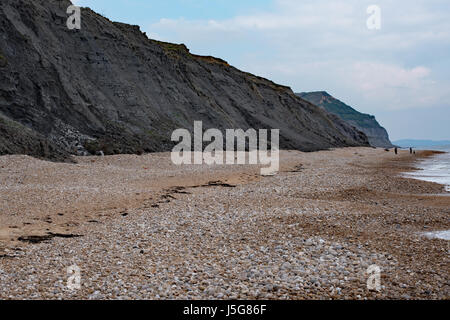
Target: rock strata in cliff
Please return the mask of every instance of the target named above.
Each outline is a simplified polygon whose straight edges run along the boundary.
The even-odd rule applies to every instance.
[[[106,154],[170,151],[174,143],[170,141],[172,130],[179,128],[193,129],[194,120],[202,120],[204,128],[280,129],[280,147],[308,151],[347,146],[364,146],[368,144],[366,136],[345,122],[295,95],[290,88],[276,84],[268,80],[236,69],[223,60],[214,57],[193,55],[185,46],[151,40],[136,26],[111,21],[87,8],[81,8],[82,21],[80,30],[69,30],[66,25],[68,0],[1,0],[0,7],[0,115],[5,122],[16,124],[16,129],[1,130],[0,153],[22,153],[48,158],[56,158],[69,154],[95,154],[101,151]],[[39,150],[41,143],[50,147]]]

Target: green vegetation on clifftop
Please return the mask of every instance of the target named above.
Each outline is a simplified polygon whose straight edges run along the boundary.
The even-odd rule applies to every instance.
[[[314,104],[339,117],[343,120],[352,125],[366,134],[372,146],[381,147],[392,147],[387,131],[377,122],[375,116],[358,112],[358,111],[332,96],[323,90],[318,92],[307,92],[296,94],[300,97]]]

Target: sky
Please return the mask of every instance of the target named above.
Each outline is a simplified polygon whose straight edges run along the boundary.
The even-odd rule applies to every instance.
[[[216,56],[236,67],[290,87],[296,92],[313,91],[325,91],[359,111],[375,115],[377,119],[388,131],[392,140],[409,138],[442,140],[450,139],[450,2],[445,0],[247,0],[78,0],[73,2],[83,7],[89,7],[112,20],[138,25],[150,38],[175,43],[183,43],[195,54]],[[374,5],[379,8],[380,28],[368,28],[367,21],[373,16],[373,11],[368,12],[368,7]]]

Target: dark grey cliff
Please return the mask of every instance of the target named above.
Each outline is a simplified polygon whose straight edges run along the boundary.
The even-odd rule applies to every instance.
[[[367,135],[371,146],[378,147],[389,148],[393,146],[389,138],[388,131],[379,124],[374,116],[361,113],[325,92],[323,90],[318,92],[299,93],[298,96],[314,104],[323,108],[327,111],[338,116],[345,121]]]
[[[185,46],[150,40],[138,27],[110,21],[87,8],[83,8],[81,30],[70,30],[66,27],[68,0],[0,0],[0,154],[23,153],[39,157],[59,159],[70,154],[94,153],[101,150],[106,154],[166,151],[172,149],[171,134],[175,128],[192,128],[194,120],[202,120],[205,128],[280,128],[280,147],[308,151],[337,147],[368,145],[367,136],[338,118],[296,96],[290,88],[278,85],[268,80],[240,71],[217,58],[192,55]]]

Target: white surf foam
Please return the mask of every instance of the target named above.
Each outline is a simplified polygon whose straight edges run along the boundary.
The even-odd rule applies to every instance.
[[[424,233],[424,237],[425,236],[428,238],[432,239],[434,238],[446,240],[450,240],[450,230],[445,230],[443,231],[439,231]]]
[[[430,182],[433,182],[441,184],[445,186],[446,191],[450,192],[450,147],[443,148],[429,148],[435,150],[445,151],[446,153],[437,155],[417,162],[418,171],[404,173],[405,176],[408,177]]]

